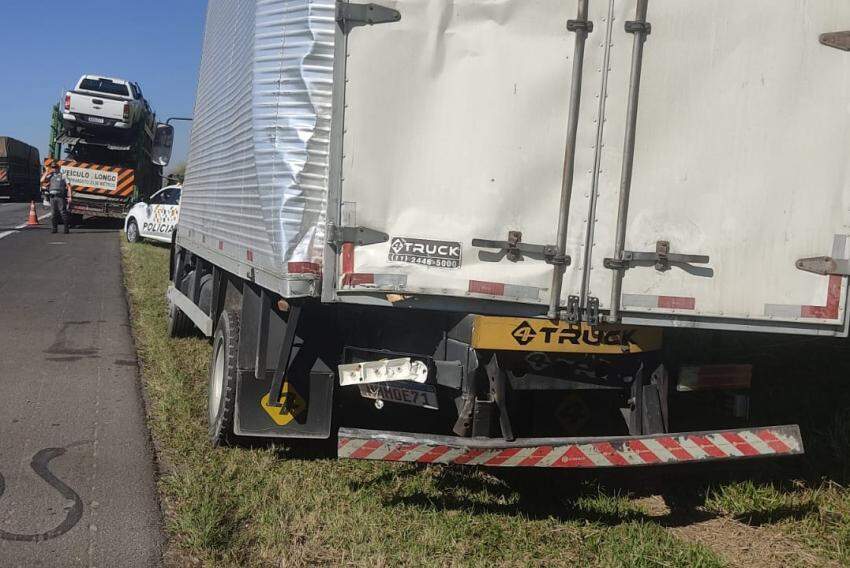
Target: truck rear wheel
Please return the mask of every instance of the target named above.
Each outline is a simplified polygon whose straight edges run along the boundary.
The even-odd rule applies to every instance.
[[[209,437],[214,447],[230,446],[237,440],[233,431],[237,382],[239,327],[239,316],[235,311],[225,310],[221,315],[214,335],[212,356],[209,372],[208,393],[208,409]]]
[[[174,338],[186,337],[194,330],[194,324],[184,312],[172,302],[169,301],[168,306],[167,329],[169,337]]]

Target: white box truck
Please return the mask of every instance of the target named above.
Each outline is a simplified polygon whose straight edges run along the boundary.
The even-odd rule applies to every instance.
[[[380,5],[328,0],[210,0],[190,150],[169,289],[171,334],[186,333],[193,324],[214,340],[209,393],[210,436],[217,445],[245,436],[336,440],[339,457],[508,467],[618,467],[801,454],[804,446],[797,425],[749,424],[747,406],[753,367],[748,364],[691,366],[664,350],[668,333],[753,331],[816,336],[848,336],[847,277],[850,272],[850,161],[850,4],[845,1],[736,0],[383,0]]]

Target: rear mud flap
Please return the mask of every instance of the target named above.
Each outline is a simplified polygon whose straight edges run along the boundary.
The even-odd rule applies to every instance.
[[[297,373],[288,378],[280,404],[276,405],[269,404],[268,397],[273,374],[267,372],[264,380],[255,379],[253,370],[240,371],[237,394],[234,431],[236,435],[251,437],[286,438],[325,439],[330,437],[334,379],[332,372],[315,371],[308,373]]]

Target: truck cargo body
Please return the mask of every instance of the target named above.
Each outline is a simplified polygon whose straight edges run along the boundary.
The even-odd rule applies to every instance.
[[[41,173],[41,165],[37,149],[15,139],[7,137],[0,137],[0,198],[6,198],[24,200],[36,200],[39,196],[39,181]]]
[[[658,393],[661,410],[640,409],[640,396],[629,396],[628,435],[668,432],[668,391],[688,374],[668,377],[656,349],[634,350],[622,338],[646,326],[847,337],[848,205],[847,140],[850,136],[848,56],[850,4],[829,0],[819,3],[644,0],[519,0],[494,3],[474,1],[389,0],[378,5],[325,1],[302,3],[212,0],[209,9],[191,146],[176,242],[172,302],[211,335],[228,309],[242,309],[242,318],[267,329],[269,309],[285,329],[291,316],[310,335],[309,315],[325,319],[324,333],[340,343],[338,357],[320,358],[335,384],[374,373],[414,373],[409,361],[427,357],[428,385],[456,390],[454,433],[488,435],[495,429],[509,442],[510,420],[535,406],[521,391],[568,391],[585,382],[604,390],[598,371],[575,375],[575,361],[605,361],[604,340],[612,332],[624,358],[614,365],[621,389],[648,388]],[[378,434],[360,426],[339,439],[363,444],[385,456],[411,441],[403,435]],[[265,362],[258,347],[255,359],[239,357],[240,368],[287,373],[288,357]],[[421,450],[463,457],[468,444],[440,441]],[[540,364],[520,353],[546,356],[549,377],[528,379]],[[663,425],[634,422],[636,414],[664,416]],[[388,419],[396,430],[424,432],[412,417],[407,427]],[[725,374],[705,371],[706,383],[727,384]],[[277,377],[266,400],[277,400],[283,380]],[[741,369],[731,371],[738,389],[748,383]],[[453,361],[462,379],[448,381]],[[532,444],[500,451],[528,452]],[[553,372],[563,361],[573,371]]]
[[[294,22],[275,22],[274,10],[247,1],[230,9],[243,27],[265,24],[275,38],[239,39],[232,51],[246,65],[216,69],[239,87],[232,98],[219,102],[219,85],[201,86],[179,238],[263,273],[280,293],[323,267],[325,300],[353,302],[398,293],[484,309],[537,316],[548,303],[553,266],[540,259],[495,261],[473,239],[507,241],[510,230],[522,232],[522,244],[555,245],[570,99],[570,68],[575,43],[563,24],[576,15],[576,3],[539,0],[494,7],[474,1],[450,4],[421,1],[387,3],[402,13],[401,20],[336,34],[334,2],[310,2]],[[817,37],[850,16],[850,6],[837,1],[801,6],[788,1],[764,10],[718,0],[706,3],[656,1],[652,6],[653,33],[646,43],[625,250],[654,253],[659,242],[669,242],[670,252],[709,256],[705,265],[674,264],[666,271],[643,261],[625,271],[621,301],[624,322],[846,335],[846,280],[799,270],[796,261],[823,255],[845,260],[848,187],[845,144],[850,128],[846,107],[846,53],[820,44]],[[603,263],[614,254],[633,37],[619,25],[631,17],[635,2],[591,2],[593,30],[586,47],[567,250],[569,257],[560,305],[577,295],[582,308],[597,297],[601,313],[610,309],[613,274]],[[390,235],[386,242],[356,247],[351,267],[326,243],[327,223],[365,227]],[[393,246],[452,245],[449,257],[396,253]],[[313,285],[290,293],[317,296],[321,287],[317,277]],[[285,34],[303,40],[285,47],[274,41]],[[232,121],[237,131],[213,128]]]

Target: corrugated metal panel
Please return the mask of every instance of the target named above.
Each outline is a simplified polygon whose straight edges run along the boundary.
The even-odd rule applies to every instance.
[[[216,243],[215,248],[227,255],[280,276],[286,276],[288,262],[321,262],[327,199],[335,4],[329,0],[211,0],[209,5],[189,158],[181,207],[180,236],[191,233],[193,240]]]

